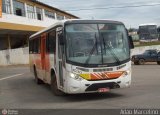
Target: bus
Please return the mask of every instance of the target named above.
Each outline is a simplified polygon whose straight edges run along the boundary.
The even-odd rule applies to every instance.
[[[127,30],[122,22],[105,20],[82,20],[70,20],[58,21],[53,25],[33,35],[29,39],[29,46],[30,68],[31,72],[34,74],[35,80],[37,84],[46,83],[50,85],[52,91],[55,95],[72,94],[84,93],[103,92],[107,92],[111,89],[129,87],[131,84],[131,71],[130,50],[133,46],[133,42],[128,35]]]
[[[158,35],[158,39],[160,42],[160,25],[157,29]]]
[[[140,42],[145,42],[158,41],[158,37],[157,26],[156,24],[141,24],[139,27],[139,31],[138,31]]]

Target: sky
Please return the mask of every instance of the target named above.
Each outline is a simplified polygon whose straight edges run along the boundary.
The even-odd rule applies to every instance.
[[[38,0],[40,1],[62,10],[70,13],[79,17],[83,19],[105,19],[112,20],[121,21],[125,24],[127,28],[136,28],[139,26],[138,25],[146,23],[155,23],[158,25],[160,25],[160,0]],[[137,7],[132,7],[134,6],[139,6]]]

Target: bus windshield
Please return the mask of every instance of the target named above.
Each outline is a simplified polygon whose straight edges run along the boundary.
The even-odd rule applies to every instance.
[[[124,25],[118,24],[108,24],[104,23],[106,24],[69,24],[65,26],[66,48],[67,61],[70,62],[83,65],[97,65],[97,66],[113,64],[116,65],[121,63],[124,61],[129,59],[129,48],[127,36],[126,31]]]
[[[155,25],[147,25],[143,26],[140,26],[139,28],[139,32],[142,34],[157,34],[157,26]]]
[[[145,25],[143,26],[139,26],[139,34],[140,40],[154,40],[155,38],[155,41],[158,37],[157,30],[157,26],[155,25]]]

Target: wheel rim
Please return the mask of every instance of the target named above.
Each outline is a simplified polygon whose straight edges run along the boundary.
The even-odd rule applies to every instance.
[[[139,62],[140,64],[144,64],[145,61],[142,59],[140,59]]]

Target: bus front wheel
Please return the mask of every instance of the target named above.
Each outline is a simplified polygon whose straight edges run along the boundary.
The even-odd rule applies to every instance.
[[[51,89],[54,95],[56,96],[60,96],[64,95],[64,93],[58,89],[56,77],[53,73],[51,76]]]

